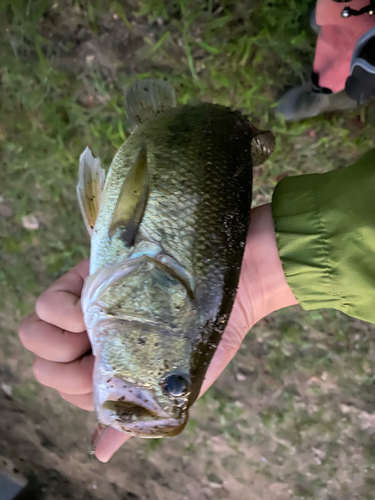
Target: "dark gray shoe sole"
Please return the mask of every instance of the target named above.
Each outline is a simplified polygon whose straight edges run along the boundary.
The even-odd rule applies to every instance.
[[[354,109],[358,107],[357,102],[349,98],[345,91],[337,93],[318,93],[313,91],[307,86],[296,87],[290,90],[282,97],[274,112],[281,114],[285,120],[292,121],[297,121],[317,116],[323,113],[333,111]]]

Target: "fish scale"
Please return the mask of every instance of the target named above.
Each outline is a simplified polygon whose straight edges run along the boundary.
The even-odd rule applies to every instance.
[[[85,171],[80,178],[92,180],[87,192],[92,193],[96,184],[100,206],[96,221],[92,221],[93,208],[81,194],[85,193],[83,182],[79,183],[80,206],[89,205],[83,219],[90,225],[94,222],[91,240],[90,274],[83,289],[82,302],[85,321],[96,360],[94,368],[94,391],[96,412],[101,423],[143,437],[159,437],[177,435],[186,424],[189,408],[197,397],[208,366],[226,326],[236,293],[250,215],[253,164],[266,160],[274,145],[273,134],[260,132],[241,113],[222,106],[208,103],[175,107],[174,91],[164,82],[147,80],[139,82],[129,90],[126,99],[129,122],[134,126],[133,133],[116,153],[103,187],[99,161],[90,158],[86,152],[81,159],[82,169],[92,165],[93,173]],[[133,398],[135,393],[141,395],[138,400]]]

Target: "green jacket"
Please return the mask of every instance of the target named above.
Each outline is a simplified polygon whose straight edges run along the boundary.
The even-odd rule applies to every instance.
[[[354,165],[323,174],[316,174],[285,178],[277,185],[273,195],[272,208],[279,253],[287,281],[303,309],[335,308],[351,316],[375,323],[375,149],[362,156]]]

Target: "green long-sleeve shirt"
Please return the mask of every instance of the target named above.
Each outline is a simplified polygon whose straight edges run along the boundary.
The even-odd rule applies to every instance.
[[[303,309],[335,308],[351,316],[375,323],[375,150],[371,150],[360,158],[356,163],[348,167],[323,174],[316,174],[285,178],[277,185],[273,195],[272,208],[279,253],[287,281]]]

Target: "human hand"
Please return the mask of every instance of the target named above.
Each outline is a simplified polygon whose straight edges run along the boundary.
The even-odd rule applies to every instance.
[[[93,398],[92,374],[94,358],[90,351],[90,343],[86,332],[81,309],[80,297],[84,281],[89,272],[89,261],[86,259],[58,280],[41,295],[36,304],[36,312],[26,318],[19,330],[20,339],[24,346],[36,355],[33,366],[35,377],[42,384],[57,390],[63,399],[85,410],[94,411]],[[208,369],[200,394],[201,396],[218,377],[236,353],[249,329],[259,320],[274,310],[298,303],[286,282],[277,250],[270,205],[253,209],[237,295],[229,322],[220,343]],[[99,442],[95,454],[100,461],[107,462],[112,456],[131,436],[111,428],[106,428]]]

